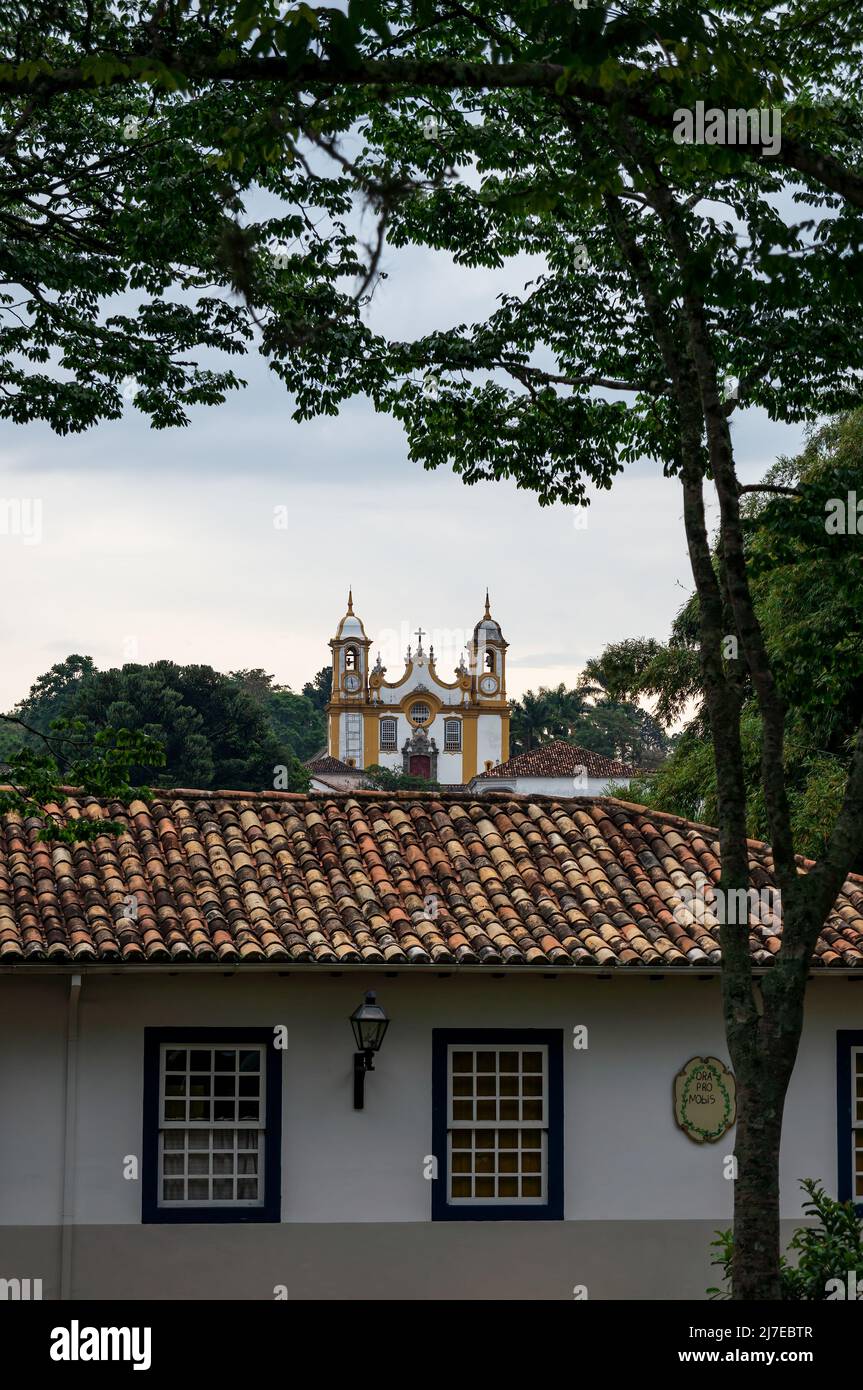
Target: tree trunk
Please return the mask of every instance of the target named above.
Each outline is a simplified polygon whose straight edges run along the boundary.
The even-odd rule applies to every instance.
[[[732,1270],[732,1298],[736,1300],[776,1300],[781,1297],[779,1273],[780,1245],[779,1208],[779,1161],[782,1115],[787,1079],[781,1084],[758,1066],[750,1079],[743,1081],[737,1067],[737,1135],[735,1149],[737,1164],[734,1207],[734,1240]]]
[[[736,1300],[780,1300],[780,1211],[779,1162],[784,1104],[802,1033],[809,954],[777,962],[761,982],[752,980],[752,992],[759,1011],[755,1025],[735,1026],[737,1011],[731,1003],[732,990],[725,990],[726,1031],[737,1084],[737,1121],[732,1298]],[[800,930],[811,911],[799,901],[786,908],[789,925]],[[818,928],[811,922],[810,932]]]

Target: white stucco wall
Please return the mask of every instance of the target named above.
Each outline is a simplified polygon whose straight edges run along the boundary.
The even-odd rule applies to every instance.
[[[140,1222],[140,1183],[123,1179],[124,1160],[141,1152],[143,1039],[144,1026],[288,1026],[290,1043],[283,1062],[283,1222],[424,1222],[430,1219],[430,1188],[423,1176],[424,1157],[431,1152],[431,1046],[434,1027],[560,1028],[564,1031],[565,1216],[573,1221],[730,1219],[733,1187],[723,1176],[723,1158],[733,1150],[733,1131],[715,1145],[697,1146],[675,1127],[670,1092],[675,1073],[693,1055],[712,1053],[726,1060],[717,979],[566,976],[551,978],[524,969],[518,976],[344,973],[202,974],[85,974],[81,999],[74,1221],[83,1224]],[[56,1225],[60,1218],[65,1018],[68,979],[29,972],[0,976],[0,1225]],[[782,1162],[782,1214],[799,1214],[798,1178],[816,1176],[836,1191],[835,1030],[863,1027],[863,992],[842,979],[815,979],[810,988],[804,1037],[787,1104]],[[367,988],[374,988],[393,1021],[375,1069],[367,1079],[365,1111],[352,1110],[352,1038],[347,1018]],[[575,1052],[569,1043],[576,1025],[588,1025],[589,1049]]]
[[[549,796],[559,798],[570,798],[576,796],[606,796],[610,778],[593,778],[577,779],[571,776],[563,777],[483,777],[479,776],[471,780],[471,789],[477,792],[510,790],[518,794],[527,794]]]
[[[479,714],[477,721],[477,767],[478,771],[482,771],[487,760],[496,765],[502,759],[502,719],[500,714]]]

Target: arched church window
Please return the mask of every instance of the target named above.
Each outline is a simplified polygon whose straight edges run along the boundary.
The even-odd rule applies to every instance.
[[[426,723],[430,720],[431,712],[430,707],[425,702],[417,702],[410,708],[410,717],[413,722],[421,725]]]
[[[445,721],[444,744],[444,751],[449,752],[456,752],[461,751],[462,743],[461,720],[457,719],[448,719]]]
[[[357,671],[357,650],[351,647],[345,651],[345,671]]]
[[[380,720],[380,747],[382,751],[393,751],[397,750],[397,718],[387,717]]]
[[[494,654],[491,650],[486,650],[484,660],[485,670],[492,673],[495,673],[495,661]]]

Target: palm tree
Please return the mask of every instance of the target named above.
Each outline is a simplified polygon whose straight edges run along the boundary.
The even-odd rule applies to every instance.
[[[585,702],[578,691],[568,689],[561,683],[555,688],[540,687],[538,692],[526,691],[521,701],[511,702],[511,749],[513,753],[526,751],[552,739],[572,739],[586,708]]]
[[[531,690],[527,690],[521,700],[510,702],[511,722],[511,737],[510,748],[512,754],[523,752],[540,745],[546,739],[549,714],[547,691],[542,687],[537,695]]]

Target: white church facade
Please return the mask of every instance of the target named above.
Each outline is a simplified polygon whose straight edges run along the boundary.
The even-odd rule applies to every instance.
[[[328,706],[328,754],[351,767],[365,768],[378,765],[445,785],[463,784],[509,757],[509,710],[506,688],[506,642],[486,598],[485,613],[476,625],[450,680],[436,670],[434,647],[423,648],[424,629],[417,629],[417,646],[408,646],[402,671],[391,680],[379,654],[373,667],[370,663],[371,642],[359,617],[354,613],[351,593],[346,611],[331,642],[333,678],[331,701]]]

